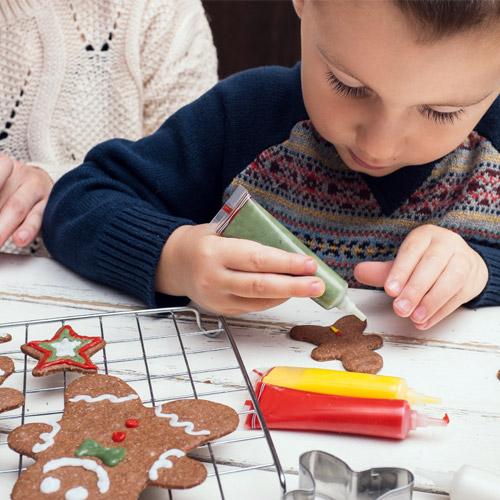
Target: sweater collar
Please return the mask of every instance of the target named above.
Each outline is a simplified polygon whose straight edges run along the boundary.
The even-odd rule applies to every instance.
[[[400,169],[388,175],[381,177],[375,177],[364,174],[361,175],[375,197],[383,213],[387,216],[394,212],[398,208],[424,183],[431,173],[435,165],[439,160],[423,165],[411,165]]]
[[[19,17],[29,15],[33,13],[36,8],[40,6],[43,0],[0,0],[0,25],[4,24],[8,24],[14,21]]]

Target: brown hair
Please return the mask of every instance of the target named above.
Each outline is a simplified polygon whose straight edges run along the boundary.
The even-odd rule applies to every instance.
[[[423,43],[431,43],[440,39],[480,28],[487,28],[491,26],[500,24],[500,0],[392,0],[400,9],[410,21],[416,22],[416,29],[419,41]]]

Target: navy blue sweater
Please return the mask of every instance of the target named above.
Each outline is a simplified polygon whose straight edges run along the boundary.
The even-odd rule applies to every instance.
[[[303,103],[300,81],[300,63],[292,69],[273,67],[255,69],[240,73],[221,82],[204,95],[172,116],[152,135],[136,142],[114,139],[97,146],[90,151],[82,165],[62,177],[54,186],[44,214],[43,237],[47,248],[54,257],[84,276],[120,289],[139,297],[149,306],[178,305],[188,302],[186,297],[172,297],[154,293],[155,274],[162,248],[172,232],[181,225],[209,222],[220,208],[224,190],[241,171],[264,150],[285,140],[296,123],[309,118]],[[434,166],[410,166],[381,178],[363,176],[384,212],[390,213],[425,181]],[[486,290],[471,304],[477,306],[500,303],[500,249],[489,246],[473,245],[481,253],[489,268],[490,278]],[[477,131],[492,141],[497,149],[500,141],[500,105],[498,99],[478,125]]]

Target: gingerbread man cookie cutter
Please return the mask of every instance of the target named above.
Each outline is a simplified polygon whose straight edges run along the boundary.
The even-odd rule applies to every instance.
[[[374,468],[358,472],[352,470],[345,462],[330,454],[322,451],[314,450],[302,454],[299,459],[299,489],[285,493],[281,500],[313,500],[320,498],[327,500],[356,500],[360,498],[364,500],[411,500],[414,482],[414,475],[408,469],[390,467]]]

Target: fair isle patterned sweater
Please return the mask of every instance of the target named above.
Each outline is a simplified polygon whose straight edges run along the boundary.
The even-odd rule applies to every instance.
[[[226,195],[241,183],[254,198],[352,286],[359,286],[353,275],[354,266],[361,261],[373,260],[382,261],[394,259],[401,243],[411,230],[422,224],[433,224],[449,229],[461,235],[467,242],[500,247],[500,155],[488,140],[473,132],[459,148],[436,163],[426,181],[391,213],[385,213],[361,174],[350,170],[344,163],[333,146],[316,132],[310,121],[301,121],[294,127],[288,140],[263,152],[240,174],[236,177]]]
[[[68,173],[55,185],[44,215],[44,238],[51,253],[69,267],[88,277],[136,295],[150,306],[186,304],[189,299],[155,293],[155,274],[163,246],[173,231],[182,225],[208,223],[219,210],[230,185],[243,184],[261,204],[353,285],[353,266],[363,260],[392,259],[404,237],[419,224],[437,224],[458,232],[484,259],[489,271],[488,283],[482,293],[467,305],[473,307],[500,305],[500,98],[495,101],[465,143],[445,157],[429,164],[408,166],[381,178],[352,172],[343,164],[333,147],[314,132],[302,99],[300,68],[300,63],[293,68],[268,67],[245,71],[220,82],[199,99],[172,116],[151,136],[136,142],[112,140],[93,148],[84,164]]]

